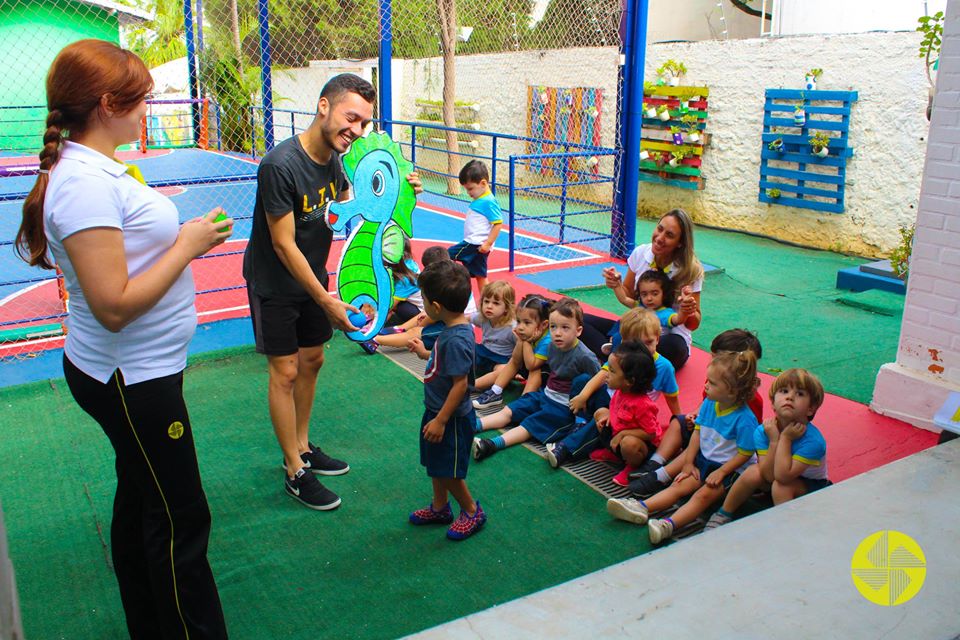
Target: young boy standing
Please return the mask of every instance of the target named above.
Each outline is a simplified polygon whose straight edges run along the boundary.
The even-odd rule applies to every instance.
[[[478,160],[472,160],[463,166],[459,174],[459,181],[472,199],[464,225],[464,240],[448,249],[451,259],[462,263],[476,282],[478,287],[478,300],[482,296],[482,292],[487,283],[487,259],[502,226],[503,218],[501,209],[490,189],[488,169],[484,163]]]
[[[486,521],[486,516],[481,507],[471,496],[465,480],[469,461],[476,416],[467,391],[474,364],[474,332],[463,313],[470,295],[470,278],[465,268],[450,261],[440,261],[425,267],[418,279],[426,313],[432,322],[444,326],[431,350],[424,377],[424,410],[420,435],[420,460],[432,481],[433,497],[431,504],[410,514],[409,520],[414,525],[448,524],[447,537],[453,540],[463,540],[480,530]],[[460,516],[454,521],[447,495],[452,495],[460,507]]]

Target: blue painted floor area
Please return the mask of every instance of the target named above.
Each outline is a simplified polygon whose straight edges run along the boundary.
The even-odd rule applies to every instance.
[[[0,361],[0,388],[44,380],[63,377],[62,363],[63,349],[50,349],[14,359]],[[187,350],[190,356],[213,351],[243,346],[253,348],[254,340],[250,318],[239,318],[200,324]]]
[[[180,149],[164,155],[128,160],[129,164],[137,165],[148,183],[187,180],[212,180],[242,176],[256,178],[257,164],[239,158],[198,149]],[[25,196],[32,188],[36,181],[36,175],[6,177],[0,180],[0,196]]]
[[[550,270],[536,273],[518,273],[517,277],[552,291],[597,287],[603,285],[602,270],[608,267],[617,268],[624,276],[627,270],[625,264],[613,262],[604,262],[589,265]],[[703,263],[705,275],[709,276],[714,273],[722,273],[723,269]]]

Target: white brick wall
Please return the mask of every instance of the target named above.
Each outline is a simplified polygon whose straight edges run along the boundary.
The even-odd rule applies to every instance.
[[[896,363],[885,365],[878,374],[872,407],[882,413],[895,415],[920,426],[931,427],[933,415],[950,391],[960,391],[960,0],[950,0],[947,8],[937,85],[918,210],[917,223],[900,339]]]

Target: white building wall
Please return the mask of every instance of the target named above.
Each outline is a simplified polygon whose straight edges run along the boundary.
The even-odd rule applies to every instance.
[[[947,12],[938,78],[917,219],[897,361],[883,366],[878,374],[872,406],[876,411],[903,419],[919,426],[932,428],[932,417],[951,391],[960,391],[960,0],[950,0]]]
[[[918,16],[931,15],[945,8],[948,0],[774,0],[769,5],[777,3],[775,33],[782,35],[848,33],[888,30],[911,30],[916,27]]]
[[[883,256],[899,243],[898,227],[914,222],[928,126],[925,116],[927,83],[917,51],[921,35],[914,32],[900,32],[659,44],[647,46],[646,78],[654,78],[656,68],[669,57],[684,61],[690,71],[686,83],[709,86],[711,144],[704,155],[703,173],[708,183],[703,191],[692,191],[643,183],[640,192],[640,214],[652,217],[678,205],[690,211],[698,222],[769,235],[803,244],[873,256]],[[800,88],[805,71],[814,66],[825,70],[819,88],[859,91],[851,120],[850,141],[857,153],[847,164],[846,213],[830,214],[758,202],[759,161],[765,88]],[[527,86],[539,84],[562,87],[589,86],[604,89],[603,144],[612,147],[614,135],[617,51],[612,48],[552,50],[457,57],[457,99],[478,102],[483,130],[526,135]],[[399,115],[402,120],[416,118],[415,98],[441,99],[442,60],[406,60],[402,84],[394,83],[401,93]]]

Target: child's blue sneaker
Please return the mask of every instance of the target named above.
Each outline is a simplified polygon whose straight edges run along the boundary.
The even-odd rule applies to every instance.
[[[369,355],[373,355],[377,352],[379,345],[376,341],[371,339],[371,340],[359,342],[359,346]]]
[[[473,405],[475,409],[485,409],[502,403],[502,394],[495,393],[491,388],[482,393],[476,398],[473,401]]]
[[[479,502],[477,502],[475,515],[470,516],[462,509],[458,518],[448,529],[446,534],[449,539],[458,541],[463,540],[471,536],[480,530],[486,522],[486,516]]]
[[[552,468],[557,469],[570,459],[571,455],[567,447],[558,442],[556,443],[550,443],[546,445],[546,454],[548,462]]]
[[[452,511],[448,502],[439,510],[434,510],[432,504],[412,512],[409,516],[409,521],[415,525],[444,524],[450,524],[453,520]]]

